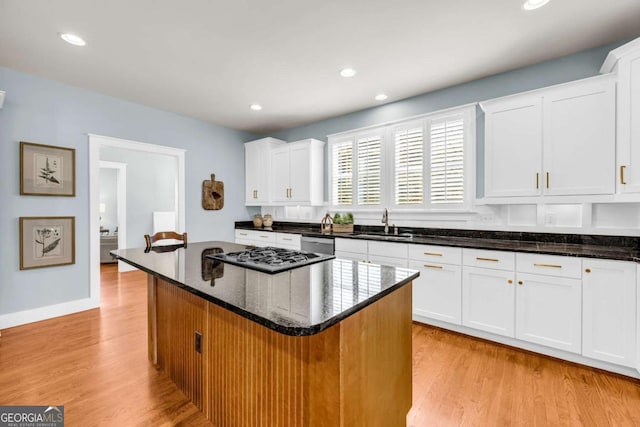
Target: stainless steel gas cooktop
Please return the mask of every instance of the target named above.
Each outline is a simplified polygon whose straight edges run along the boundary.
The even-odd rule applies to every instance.
[[[207,257],[227,263],[271,274],[277,273],[316,263],[336,258],[331,255],[272,247],[253,247],[241,251],[207,255]]]

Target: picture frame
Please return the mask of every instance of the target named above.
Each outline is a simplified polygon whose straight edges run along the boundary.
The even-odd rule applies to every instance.
[[[40,268],[75,264],[75,217],[71,216],[51,217],[19,217],[20,266],[20,270]]]
[[[20,141],[20,195],[49,196],[62,196],[75,197],[75,149]]]

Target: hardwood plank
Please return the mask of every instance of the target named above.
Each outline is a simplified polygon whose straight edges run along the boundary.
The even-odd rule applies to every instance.
[[[212,426],[207,419],[171,381],[166,375],[158,371],[149,363],[145,343],[147,339],[147,312],[146,308],[147,288],[146,276],[143,272],[118,273],[116,264],[102,266],[101,308],[4,330],[0,342],[0,405],[65,405],[66,426],[96,426],[117,425],[122,426],[167,425]]]
[[[147,357],[146,275],[140,272],[118,274],[116,265],[105,265],[102,269],[101,308],[45,321],[3,330],[0,339],[0,405],[45,404],[64,404],[68,426],[169,426],[173,425],[204,426],[213,425],[177,388],[165,374],[154,369]],[[640,425],[640,381],[443,330],[415,323],[412,327],[413,355],[413,406],[407,418],[408,426],[634,426]],[[258,379],[246,376],[247,387],[254,387]]]

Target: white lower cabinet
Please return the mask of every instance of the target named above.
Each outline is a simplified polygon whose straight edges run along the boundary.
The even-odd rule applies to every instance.
[[[630,367],[636,367],[636,263],[618,261],[594,259],[584,259],[583,264],[584,269],[583,282],[583,355],[592,358]]]
[[[515,296],[514,271],[493,270],[485,268],[463,266],[462,322],[465,326],[510,337],[515,337]]]
[[[426,265],[418,261],[411,260],[408,268],[419,270],[420,276],[413,283],[413,314],[456,324],[461,324],[461,279],[462,267],[454,265]]]
[[[413,315],[429,318],[460,325],[462,321],[461,305],[462,297],[462,280],[461,249],[434,246],[412,245],[410,252],[409,268],[418,270],[421,274],[413,283]],[[443,263],[442,260],[451,262],[452,264]]]
[[[288,249],[300,250],[301,244],[301,235],[297,234],[283,233],[279,233],[267,231],[254,230],[236,229],[235,232],[235,243],[247,245],[252,245],[261,247],[270,246]]]
[[[581,281],[577,279],[532,274],[527,273],[518,273],[516,277],[518,288],[516,292],[516,338],[521,340],[535,343],[575,353],[581,353]]]
[[[515,286],[514,282],[515,272],[515,254],[511,252],[470,249],[463,249],[462,310],[462,324],[472,328],[510,337],[515,337]]]
[[[407,264],[408,245],[403,243],[370,241],[351,239],[337,238],[334,240],[335,256],[339,258],[362,262],[406,268]]]

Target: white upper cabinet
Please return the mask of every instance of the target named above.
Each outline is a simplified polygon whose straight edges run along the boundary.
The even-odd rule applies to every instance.
[[[545,187],[544,192],[549,195],[598,194],[613,194],[615,190],[615,79],[611,76],[602,76],[552,88],[543,95],[543,158]]]
[[[264,138],[259,140],[245,143],[245,204],[248,206],[268,205],[270,201],[270,178],[271,173],[270,160],[270,154],[272,149],[280,145],[285,144],[285,142],[274,138]]]
[[[599,76],[481,103],[485,116],[485,198],[498,197],[613,194],[615,190],[615,79],[611,76]]]
[[[619,193],[640,193],[640,37],[610,52],[601,70],[602,73],[616,72],[618,78],[617,91],[617,184]]]
[[[293,142],[271,150],[271,190],[272,200],[275,204],[294,205],[292,204],[322,205],[324,197],[324,142],[313,139],[308,139],[300,141]]]
[[[542,102],[540,96],[530,96],[526,95],[499,102],[491,102],[482,106],[485,110],[485,132],[486,138],[485,161],[485,197],[524,196],[534,196],[540,194],[540,173],[542,166]]]

